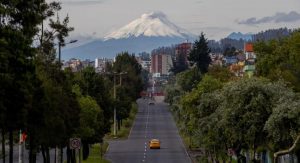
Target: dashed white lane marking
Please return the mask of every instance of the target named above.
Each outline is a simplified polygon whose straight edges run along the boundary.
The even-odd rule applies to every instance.
[[[147,108],[147,118],[145,128],[145,138],[147,138],[147,134],[148,130],[146,129],[148,129],[149,117],[149,105]],[[144,159],[143,158],[142,162],[145,162],[146,158],[147,144],[147,142],[145,142],[145,146]]]

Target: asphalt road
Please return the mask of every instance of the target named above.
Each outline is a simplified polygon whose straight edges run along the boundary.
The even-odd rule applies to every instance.
[[[139,163],[143,162],[156,163],[189,163],[191,162],[181,139],[178,133],[178,131],[172,116],[168,108],[167,104],[161,103],[155,103],[155,105],[148,105],[148,101],[143,99],[138,100],[139,109],[132,129],[128,139],[126,140],[121,140],[113,141],[109,142],[109,148],[107,153],[105,156],[106,158],[114,163]],[[161,140],[161,149],[149,149],[148,143],[150,139],[154,138]]]

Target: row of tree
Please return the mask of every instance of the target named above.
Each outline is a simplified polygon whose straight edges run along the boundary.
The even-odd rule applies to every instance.
[[[200,64],[193,68],[176,75],[176,81],[166,89],[167,93],[166,101],[172,105],[172,110],[178,123],[179,128],[186,136],[190,137],[190,145],[194,147],[199,147],[204,151],[204,155],[212,162],[216,162],[232,160],[232,155],[236,156],[239,162],[246,162],[246,154],[250,155],[253,162],[257,161],[256,153],[264,152],[268,151],[274,154],[274,160],[277,161],[277,157],[293,151],[300,159],[300,149],[296,148],[300,137],[300,97],[298,93],[299,77],[299,69],[300,49],[298,45],[300,37],[300,31],[296,31],[289,37],[278,41],[262,42],[255,43],[255,51],[258,55],[257,60],[257,77],[251,78],[236,78],[226,67],[214,66],[208,66],[209,60],[202,59],[210,53],[205,47],[206,41],[196,41],[194,49],[196,48],[199,52],[193,53],[197,50],[192,50],[190,61],[196,63],[196,57],[206,64]],[[203,46],[197,46],[201,42]]]
[[[16,0],[12,1],[1,1],[0,6],[0,96],[0,126],[2,138],[2,151],[3,163],[6,157],[5,149],[6,139],[8,136],[9,148],[9,162],[13,163],[13,149],[15,137],[20,130],[27,133],[26,147],[29,151],[29,163],[36,163],[36,154],[41,151],[45,163],[50,163],[50,149],[56,148],[60,148],[61,161],[63,161],[63,148],[67,147],[67,162],[74,162],[74,151],[70,150],[69,145],[69,139],[73,137],[80,137],[83,145],[83,158],[86,159],[89,153],[89,144],[102,142],[103,135],[111,131],[110,130],[113,118],[113,109],[115,105],[118,109],[118,121],[127,118],[131,108],[131,104],[135,101],[143,87],[143,79],[141,75],[142,71],[134,56],[127,53],[121,53],[116,58],[116,62],[112,65],[108,65],[111,74],[96,74],[94,68],[90,67],[74,74],[70,69],[62,70],[61,63],[57,61],[55,46],[58,45],[64,46],[66,37],[74,29],[68,26],[69,18],[68,16],[61,21],[59,17],[53,17],[58,13],[61,8],[59,3],[54,2],[48,3],[43,0]],[[120,81],[114,82],[114,78],[118,77],[114,74],[122,72],[126,71],[127,75],[122,77],[122,88]],[[117,99],[113,99],[113,89],[109,89],[116,86],[117,94]],[[45,27],[44,22],[49,22]]]

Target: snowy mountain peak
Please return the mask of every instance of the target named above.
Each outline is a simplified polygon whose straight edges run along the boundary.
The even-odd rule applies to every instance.
[[[244,34],[240,32],[234,32],[230,34],[226,37],[228,38],[236,40],[240,40],[241,39],[247,41],[252,40],[252,35],[253,34],[249,33]]]
[[[139,18],[133,21],[116,31],[115,31],[108,35],[104,38],[105,40],[114,39],[119,39],[133,37],[145,36],[148,37],[180,37],[185,39],[191,36],[191,34],[177,26],[168,20],[167,16],[163,13],[161,12],[150,12],[152,13],[148,13],[144,14]]]

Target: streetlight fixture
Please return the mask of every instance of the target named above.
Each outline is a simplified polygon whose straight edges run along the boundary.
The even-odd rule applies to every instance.
[[[71,44],[76,42],[79,40],[72,40],[67,43],[58,42],[60,43],[58,43],[59,49],[59,64],[61,64],[61,47],[67,45],[67,44]]]

